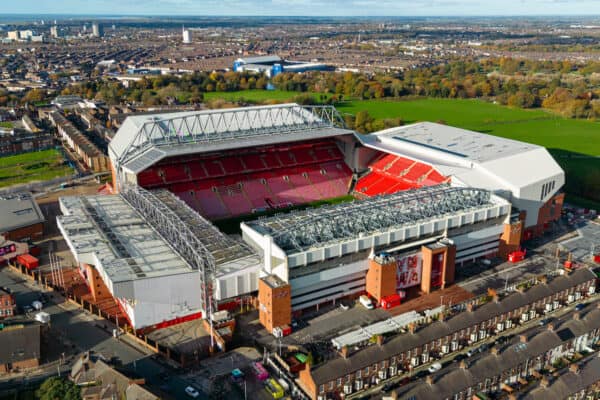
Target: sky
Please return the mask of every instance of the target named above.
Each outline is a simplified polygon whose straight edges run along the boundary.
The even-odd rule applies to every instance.
[[[0,14],[83,14],[138,15],[184,15],[193,16],[216,15],[271,15],[294,16],[441,16],[534,15],[600,15],[600,0],[418,0],[15,0],[0,0]]]

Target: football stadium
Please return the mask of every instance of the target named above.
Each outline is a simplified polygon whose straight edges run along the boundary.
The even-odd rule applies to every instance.
[[[113,177],[113,194],[61,198],[58,224],[89,286],[106,288],[123,310],[133,328],[161,327],[196,318],[208,318],[219,310],[234,308],[246,300],[257,306],[261,323],[271,332],[290,323],[292,315],[327,302],[367,294],[376,300],[410,289],[424,294],[451,284],[460,265],[482,257],[503,257],[520,248],[521,241],[541,235],[560,216],[563,198],[564,173],[543,147],[433,123],[419,123],[365,135],[348,130],[334,106],[277,105],[127,117],[108,148]],[[226,234],[216,227],[223,221],[240,220],[238,234]],[[317,208],[309,205],[337,198]]]

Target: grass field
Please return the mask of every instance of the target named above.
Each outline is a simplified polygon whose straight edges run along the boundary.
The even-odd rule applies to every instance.
[[[0,128],[5,128],[12,129],[14,125],[13,122],[9,121],[0,121]]]
[[[228,101],[238,101],[242,99],[249,102],[259,102],[271,100],[286,101],[290,101],[296,96],[306,94],[300,92],[276,90],[249,90],[245,91],[223,92],[210,92],[204,93],[205,100],[222,99]],[[316,97],[321,95],[312,93],[312,95]]]
[[[48,180],[58,177],[71,175],[74,171],[69,166],[64,164],[64,160],[62,154],[58,151],[53,149],[43,151],[27,153],[14,156],[0,157],[0,187],[4,187],[27,182]]]
[[[533,143],[541,145],[551,149],[560,149],[578,153],[596,156],[600,154],[600,123],[588,121],[567,119],[542,110],[532,110],[514,109],[476,100],[444,99],[424,99],[408,101],[356,101],[341,103],[336,106],[340,112],[354,114],[361,110],[366,110],[376,119],[399,117],[407,123],[423,121],[430,121],[434,122],[443,120],[446,124],[490,134]]]
[[[546,147],[565,171],[567,179],[565,190],[567,194],[567,201],[586,207],[600,208],[600,123],[591,121],[567,119],[543,110],[531,110],[515,109],[476,100],[438,99],[423,99],[407,101],[352,101],[336,105],[340,112],[354,114],[361,110],[367,110],[371,116],[377,119],[400,117],[407,123],[426,121],[436,122],[441,120],[450,125],[494,135],[532,143]]]

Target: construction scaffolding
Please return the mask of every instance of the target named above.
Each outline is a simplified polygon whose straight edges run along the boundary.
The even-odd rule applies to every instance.
[[[491,204],[491,191],[469,188],[454,188],[446,184],[423,188],[370,198],[365,200],[298,211],[249,222],[248,225],[261,233],[270,235],[278,246],[285,251],[303,251],[315,246],[322,246],[329,243],[366,236],[372,233],[385,231],[393,227],[398,227],[442,217],[446,215],[454,215],[458,212],[480,207]]]
[[[212,292],[212,288],[216,272],[216,264],[213,255],[175,212],[165,204],[153,193],[138,186],[127,185],[120,195],[147,221],[179,255],[189,263],[193,269],[197,269],[200,277],[202,300],[202,312],[208,319],[217,308],[215,299]]]

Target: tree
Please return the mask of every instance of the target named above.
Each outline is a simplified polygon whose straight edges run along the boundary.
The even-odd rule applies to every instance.
[[[79,387],[73,383],[61,377],[52,377],[45,380],[36,392],[36,398],[43,400],[78,400],[82,398]]]

